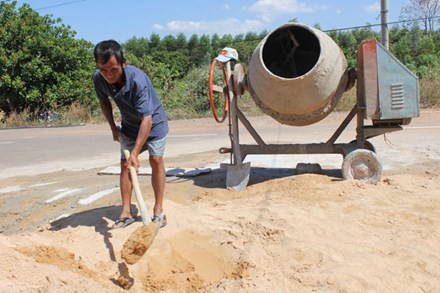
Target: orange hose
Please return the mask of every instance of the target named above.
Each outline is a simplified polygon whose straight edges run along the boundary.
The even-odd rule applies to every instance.
[[[210,108],[215,120],[219,123],[222,123],[225,119],[228,112],[229,106],[229,96],[228,81],[227,76],[226,69],[223,63],[219,62],[215,59],[214,59],[211,64],[209,78],[208,90],[209,96]],[[225,84],[225,86],[224,90],[222,94],[225,100],[223,114],[220,120],[218,116],[217,117],[217,112],[215,107],[214,86],[214,70],[217,63],[218,63],[219,63],[222,70]],[[225,92],[226,89],[226,94]]]

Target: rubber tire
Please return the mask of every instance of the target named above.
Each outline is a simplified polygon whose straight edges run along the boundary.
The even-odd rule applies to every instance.
[[[364,148],[373,152],[376,153],[376,150],[374,146],[370,141],[366,140],[365,139],[365,144]],[[357,141],[355,140],[353,140],[349,143],[352,144],[357,145]]]
[[[381,179],[383,168],[382,170],[382,165],[377,155],[373,152],[369,150],[363,149],[356,149],[348,154],[344,159],[342,165],[342,175],[344,179],[352,179],[365,181],[372,184],[376,184]]]

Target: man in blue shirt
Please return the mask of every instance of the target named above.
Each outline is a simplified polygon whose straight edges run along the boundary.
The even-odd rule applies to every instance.
[[[113,40],[99,42],[94,48],[94,57],[98,68],[93,77],[95,90],[99,100],[101,109],[111,129],[114,141],[118,141],[121,136],[130,152],[130,158],[125,158],[121,147],[121,167],[120,184],[122,203],[122,210],[118,219],[111,228],[123,228],[134,222],[135,218],[131,211],[131,204],[132,184],[128,166],[133,165],[138,172],[140,165],[138,156],[147,149],[149,153],[149,162],[152,169],[151,183],[154,191],[155,201],[152,220],[160,223],[161,228],[166,225],[166,218],[163,213],[163,200],[165,184],[165,170],[163,157],[166,137],[168,130],[168,124],[165,112],[148,76],[141,70],[131,65],[127,65],[120,44]],[[121,128],[117,127],[114,120],[112,106],[110,99],[111,97],[121,112]]]

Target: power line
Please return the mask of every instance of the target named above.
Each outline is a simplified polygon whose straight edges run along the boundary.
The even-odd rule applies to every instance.
[[[55,5],[48,6],[35,9],[34,9],[35,11],[48,9],[58,7],[72,4],[82,2],[88,1],[86,0],[75,0],[77,1],[72,1],[59,4]]]
[[[369,24],[371,25],[367,25],[350,27],[336,29],[324,30],[324,32],[335,31],[351,30],[356,29],[371,27],[381,26],[383,24]],[[415,22],[423,21],[427,19],[427,18],[432,19],[440,18],[440,16],[435,16],[431,17],[423,18],[409,20],[405,20],[390,22],[386,23],[386,25],[398,24],[402,23]]]
[[[363,28],[375,27],[376,26],[380,26],[383,24],[371,24],[369,25],[357,26],[342,28],[337,29],[321,30],[324,32],[341,31],[358,29]],[[422,18],[418,19],[407,20],[395,21],[386,23],[387,25],[404,23],[413,22],[424,21],[425,19],[426,18]],[[253,39],[234,41],[232,42],[235,44],[240,43],[244,43],[256,41],[260,41],[265,37],[258,37],[260,38]],[[434,17],[430,17],[430,19],[440,18],[440,16],[432,16]]]

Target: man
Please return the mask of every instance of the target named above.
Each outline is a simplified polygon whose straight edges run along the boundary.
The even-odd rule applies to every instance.
[[[152,169],[151,183],[153,188],[155,199],[152,222],[159,222],[161,227],[166,226],[166,217],[163,213],[163,202],[165,183],[165,170],[163,157],[166,137],[168,130],[168,122],[161,102],[157,95],[147,74],[135,67],[127,64],[123,55],[123,51],[119,43],[113,40],[99,42],[94,48],[94,57],[98,68],[93,77],[95,90],[99,100],[101,109],[111,129],[114,141],[118,141],[121,136],[130,152],[130,158],[125,158],[121,145],[121,167],[120,184],[122,203],[122,208],[119,218],[111,228],[123,228],[134,222],[135,218],[131,211],[131,204],[132,184],[128,166],[133,165],[138,172],[140,165],[138,156],[147,149],[149,153],[149,162]],[[113,115],[112,106],[109,97],[113,99],[121,114],[121,128],[117,127]]]

